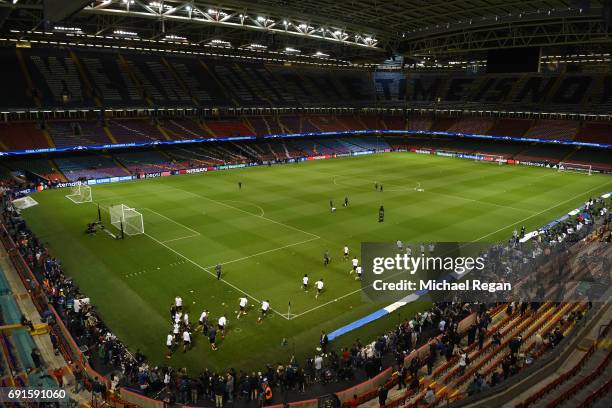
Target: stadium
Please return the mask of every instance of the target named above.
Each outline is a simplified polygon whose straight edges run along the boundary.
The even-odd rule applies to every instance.
[[[611,345],[612,214],[612,0],[356,0],[217,0],[0,0],[0,180],[2,203],[0,227],[0,405],[10,407],[352,407],[612,407]]]

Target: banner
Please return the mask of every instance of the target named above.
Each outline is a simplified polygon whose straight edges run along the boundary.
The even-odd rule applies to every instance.
[[[569,140],[546,139],[489,135],[431,131],[407,130],[370,129],[366,130],[331,131],[265,135],[261,138],[289,138],[330,136],[355,135],[370,135],[374,134],[383,135],[439,135],[444,136],[521,142],[551,144],[600,148],[612,148],[612,144],[594,143]],[[6,151],[0,152],[0,157],[48,153],[92,151],[114,149],[121,149],[137,147],[149,147],[161,145],[173,145],[203,143],[226,141],[255,140],[257,136],[243,136],[239,137],[213,138],[201,138],[177,140],[161,140],[116,144],[73,146]]]

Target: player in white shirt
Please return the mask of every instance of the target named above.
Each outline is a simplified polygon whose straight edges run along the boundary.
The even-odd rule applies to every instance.
[[[356,269],[356,275],[355,280],[361,280],[362,272],[362,267],[360,266],[359,265]]]
[[[173,333],[168,333],[167,337],[166,344],[168,351],[166,355],[166,358],[171,358],[172,352],[173,354],[174,342],[174,337]]]
[[[227,320],[225,316],[225,314],[218,319],[218,329],[221,334],[221,337],[224,338],[225,332],[225,328],[227,324]]]
[[[261,323],[267,314],[270,308],[270,304],[269,300],[264,300],[261,305],[261,315],[258,319],[258,323]]]
[[[177,312],[175,315],[175,320],[174,318],[175,323],[180,323],[182,319],[183,314],[181,312]]]
[[[188,330],[185,330],[183,333],[183,352],[185,352],[190,348],[191,342],[191,336]]]
[[[349,249],[347,245],[345,245],[343,249],[344,260],[348,260],[349,258]]]
[[[178,341],[179,339],[180,329],[180,325],[179,323],[175,323],[173,326],[173,333],[175,337],[175,340]]]
[[[245,310],[248,303],[248,299],[245,297],[241,297],[239,300],[239,311],[237,315],[237,319],[239,319],[241,315],[245,315],[246,314],[246,310]]]
[[[189,317],[187,313],[186,312],[183,316],[183,321],[186,326],[190,325],[189,324]]]
[[[324,286],[323,280],[322,278],[315,282],[315,286],[317,290],[315,297],[317,299],[322,291]]]
[[[350,275],[351,274],[356,271],[356,269],[359,264],[359,262],[356,256],[352,259],[352,270],[350,271]]]
[[[207,335],[208,331],[208,311],[206,308],[201,314],[199,320],[199,325],[202,326],[202,334]]]
[[[302,281],[303,290],[308,291],[308,288],[309,278],[307,274],[304,274]]]
[[[397,240],[396,244],[398,251],[401,251],[403,248],[403,242],[401,240]]]
[[[183,301],[181,297],[180,296],[176,296],[175,299],[175,305],[177,309],[178,310],[180,311],[182,309]]]

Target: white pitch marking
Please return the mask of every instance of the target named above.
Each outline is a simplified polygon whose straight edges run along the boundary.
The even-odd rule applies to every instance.
[[[196,234],[198,235],[192,235],[176,238],[162,241],[162,242],[167,243],[176,241],[186,239],[197,237],[202,235],[200,234]]]
[[[256,204],[251,203],[247,201],[226,200],[223,200],[223,202],[227,202],[240,203],[248,205],[255,207],[257,207],[261,213],[260,216],[260,217],[264,217],[265,213],[264,209],[260,206]]]
[[[151,212],[176,224],[194,233],[196,235],[194,236],[202,235],[197,231],[177,221],[149,208],[142,208],[142,210],[146,210]]]
[[[550,207],[539,212],[533,214],[523,219],[510,224],[497,230],[483,236],[471,242],[478,242],[483,239],[495,234],[506,229],[521,223],[534,217],[542,214],[569,202],[577,198],[574,196],[566,200],[558,203]],[[602,186],[598,186],[584,192],[578,194],[583,195],[591,192],[598,189],[602,188]],[[608,182],[603,185],[609,184]]]
[[[309,235],[318,238],[322,238],[315,234],[311,233],[290,225],[268,218],[264,216],[260,216],[239,208],[214,199],[209,198],[209,197],[176,187],[173,188],[175,189],[191,195],[196,196],[223,206],[236,210],[254,217],[260,218],[278,225]]]
[[[143,234],[159,244],[200,269],[206,272],[210,275],[216,278],[216,274],[205,267],[192,260],[186,256],[165,244],[154,237],[146,233]],[[256,302],[261,304],[260,300],[241,289],[227,281],[221,278],[220,281],[231,287],[235,290],[250,298]],[[287,319],[287,318],[277,311],[271,308],[273,312]]]
[[[225,265],[233,263],[238,262],[251,258],[269,253],[277,251],[291,247],[303,244],[320,239],[319,237],[313,237],[313,238],[295,243],[290,244],[272,249],[260,252],[239,258],[224,262],[220,263],[220,265]],[[216,265],[210,265],[205,268],[212,268],[216,266]]]

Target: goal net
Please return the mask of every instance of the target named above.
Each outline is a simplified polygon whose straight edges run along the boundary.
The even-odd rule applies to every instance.
[[[587,164],[574,163],[564,162],[560,162],[557,166],[558,172],[570,172],[581,173],[589,175],[592,175],[592,166]]]
[[[123,229],[124,233],[131,236],[134,235],[144,234],[143,215],[133,208],[131,208],[123,204],[110,207],[109,210],[111,220],[111,224],[119,230]]]
[[[92,194],[91,187],[87,185],[83,184],[78,184],[72,188],[71,194],[66,195],[66,198],[70,199],[73,202],[78,204],[83,203],[92,202]]]

